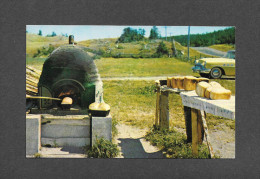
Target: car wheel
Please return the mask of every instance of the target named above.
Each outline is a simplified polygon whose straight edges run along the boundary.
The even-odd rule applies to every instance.
[[[200,73],[200,76],[203,77],[208,78],[209,76],[209,75],[204,73]]]
[[[210,77],[214,79],[221,78],[222,74],[222,70],[219,68],[215,67],[214,69],[213,67],[210,73]]]

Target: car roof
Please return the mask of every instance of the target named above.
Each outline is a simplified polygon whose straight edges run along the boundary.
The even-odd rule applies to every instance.
[[[235,50],[230,50],[227,52],[235,52]]]

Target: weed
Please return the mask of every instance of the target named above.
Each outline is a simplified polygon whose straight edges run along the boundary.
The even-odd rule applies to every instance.
[[[192,151],[191,144],[186,142],[186,136],[183,134],[174,130],[160,130],[153,128],[145,135],[146,140],[150,141],[151,144],[157,146],[163,150],[167,158],[209,158],[209,154],[207,146],[205,144],[199,145],[199,153],[198,157],[194,157],[192,153]]]
[[[100,138],[102,139],[96,139],[95,144],[91,147],[87,146],[85,147],[85,151],[88,157],[91,158],[112,158],[116,157],[119,153],[119,149],[118,149],[116,144],[113,144],[113,143],[109,141],[104,139],[105,138]]]
[[[39,153],[35,153],[34,156],[34,158],[41,158],[43,156]]]

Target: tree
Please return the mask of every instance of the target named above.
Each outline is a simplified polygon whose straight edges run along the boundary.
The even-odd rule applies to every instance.
[[[158,38],[160,35],[158,31],[158,28],[155,26],[153,26],[152,30],[151,28],[149,39],[158,39]]]
[[[140,29],[138,30],[128,27],[124,29],[122,35],[119,37],[118,42],[125,43],[135,41],[139,41],[144,39],[145,31],[144,29]]]
[[[54,32],[53,31],[51,36],[53,37],[56,36],[56,33]]]
[[[165,44],[162,42],[160,42],[156,50],[155,56],[158,57],[162,57],[164,55],[168,55],[169,53],[169,51]]]
[[[41,36],[42,36],[42,31],[40,29],[38,35]]]

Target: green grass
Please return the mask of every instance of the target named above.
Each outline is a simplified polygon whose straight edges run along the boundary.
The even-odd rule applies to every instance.
[[[127,80],[125,81],[104,81],[104,99],[111,107],[111,114],[119,123],[123,123],[143,128],[149,127],[153,126],[155,117],[156,98],[156,94],[154,91],[154,81],[133,81]],[[175,127],[185,129],[185,122],[181,97],[177,94],[170,94],[169,99],[170,129]],[[223,122],[230,126],[230,128],[234,128],[236,121],[210,115],[209,116],[209,124],[212,127],[216,126],[219,123]]]
[[[220,44],[216,45],[213,45],[208,47],[221,51],[226,52],[230,50],[235,50],[235,46],[234,45],[224,44]]]
[[[26,65],[32,66],[34,68],[38,70],[42,71],[42,67],[46,59],[47,58],[38,58],[26,57]]]
[[[92,147],[88,146],[84,147],[86,153],[88,158],[112,158],[116,157],[119,153],[119,149],[118,149],[116,144],[113,144],[113,143],[109,141],[104,139],[105,138],[100,138],[102,139],[96,139],[95,143]]]
[[[128,58],[104,58],[100,59],[94,60],[99,70],[101,77],[132,77],[136,76],[141,77],[155,76],[174,75],[191,75],[193,74],[191,69],[193,65],[189,63],[183,62],[175,58],[146,58],[142,59],[142,58],[138,59]]]
[[[50,43],[51,44],[55,47],[57,47],[61,45],[69,43],[68,42],[68,38],[63,36],[47,37],[41,36],[34,34],[26,33],[26,54],[31,55],[31,56],[37,52],[37,50],[43,47],[48,47]]]
[[[181,133],[174,130],[159,130],[153,129],[147,133],[145,137],[151,144],[156,146],[163,150],[166,157],[169,158],[177,158],[181,159],[185,158],[205,158],[203,159],[209,158],[209,152],[207,147],[205,144],[199,145],[199,155],[195,157],[192,153],[192,150],[191,143],[187,143],[185,135]]]

